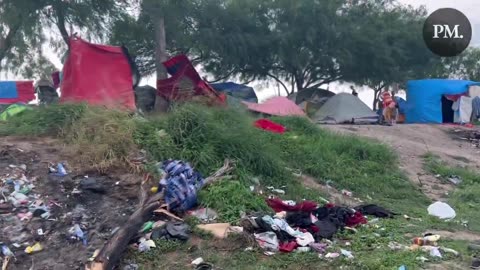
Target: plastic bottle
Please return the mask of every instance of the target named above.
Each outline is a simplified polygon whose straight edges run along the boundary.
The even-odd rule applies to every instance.
[[[12,251],[7,247],[9,246],[3,245],[1,247],[2,253],[4,257],[14,257],[14,255]]]
[[[63,176],[67,175],[67,172],[62,163],[58,163],[57,166],[58,175]]]

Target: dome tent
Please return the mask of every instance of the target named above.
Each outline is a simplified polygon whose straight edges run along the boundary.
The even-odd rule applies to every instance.
[[[340,93],[330,98],[312,117],[313,121],[320,124],[330,124],[355,123],[374,123],[378,121],[378,115],[357,97],[354,96],[348,93]]]

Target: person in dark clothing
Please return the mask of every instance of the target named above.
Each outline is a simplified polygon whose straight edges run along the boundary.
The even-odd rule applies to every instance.
[[[350,87],[352,91],[352,95],[358,97],[358,91],[357,93],[353,86],[350,86]]]

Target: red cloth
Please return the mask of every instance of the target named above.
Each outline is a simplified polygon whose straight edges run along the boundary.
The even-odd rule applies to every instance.
[[[386,91],[382,93],[382,97],[383,107],[384,109],[388,107],[390,104],[394,103],[394,101],[391,95],[388,91]]]
[[[305,112],[297,105],[292,101],[285,97],[276,97],[272,98],[261,104],[247,102],[243,101],[249,110],[270,115],[281,116],[306,116]]]
[[[464,96],[468,96],[468,92],[465,92],[465,93],[453,95],[445,95],[445,99],[446,98],[451,101],[456,102],[460,97]]]
[[[347,220],[346,221],[346,225],[349,227],[355,227],[361,224],[367,224],[367,221],[365,217],[359,212],[355,212],[353,216],[352,216]]]
[[[24,103],[28,103],[33,100],[35,99],[35,94],[33,85],[33,81],[15,81],[16,85],[18,96],[17,98],[8,98],[0,99],[0,104],[5,104]]]
[[[318,233],[320,231],[318,227],[315,225],[311,225],[310,229],[313,234]]]
[[[284,211],[291,212],[299,211],[304,212],[310,212],[314,211],[318,207],[317,203],[310,201],[304,201],[295,205],[296,206],[291,206],[284,203],[283,202],[282,200],[278,199],[267,199],[266,202],[276,213]]]
[[[226,102],[226,96],[215,91],[212,87],[202,80],[187,56],[183,55],[178,55],[163,63],[172,77],[164,80],[158,80],[157,83],[158,94],[169,100],[180,101],[188,100],[195,96],[205,96],[210,98],[214,103],[225,104]]]
[[[285,133],[286,129],[285,127],[279,124],[267,119],[260,119],[256,121],[255,121],[254,125],[258,128],[275,133],[281,134]]]
[[[288,253],[293,251],[294,250],[298,247],[298,243],[297,245],[296,241],[289,241],[291,242],[281,243],[279,245],[279,250],[282,252]]]
[[[63,68],[63,76],[61,84],[61,95],[60,102],[86,102],[92,105],[98,105],[117,108],[119,107],[134,110],[136,109],[133,87],[132,70],[127,58],[121,47],[92,44],[73,36],[70,40],[70,52]]]

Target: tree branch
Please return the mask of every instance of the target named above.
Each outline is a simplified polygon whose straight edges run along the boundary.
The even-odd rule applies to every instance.
[[[20,29],[21,25],[21,20],[18,20],[9,30],[5,38],[1,37],[0,40],[0,64],[3,59],[4,59],[7,54],[7,53],[11,48],[13,44],[13,40],[16,35]]]
[[[277,77],[269,73],[265,74],[269,77],[274,79],[275,81],[281,85],[282,85],[282,86],[287,94],[288,96],[289,92],[288,89],[284,83]]]

